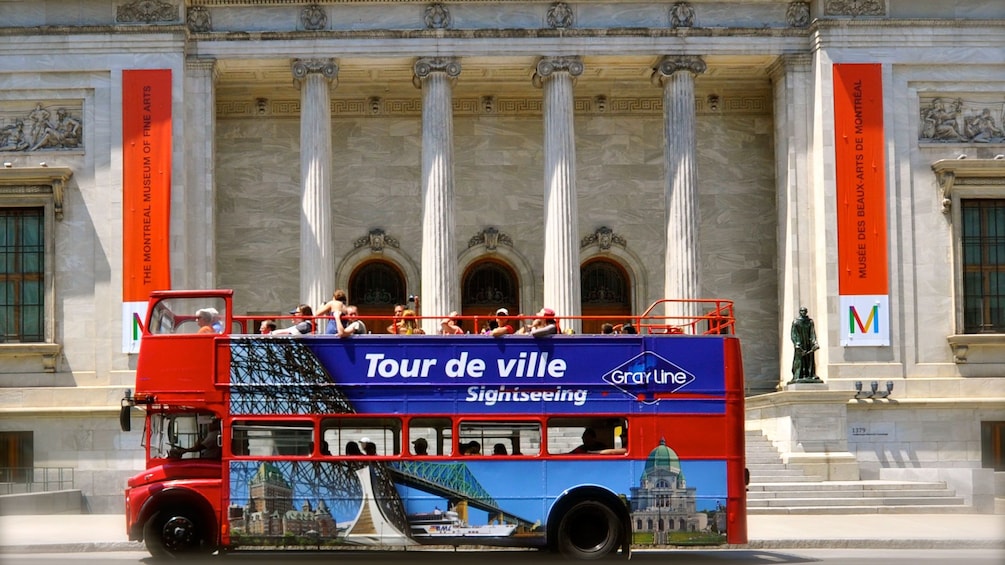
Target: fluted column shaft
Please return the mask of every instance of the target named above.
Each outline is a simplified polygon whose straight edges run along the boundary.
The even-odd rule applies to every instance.
[[[171,232],[181,238],[184,257],[173,256],[172,265],[178,265],[173,268],[172,278],[177,288],[208,289],[217,287],[216,277],[215,198],[215,83],[218,73],[215,59],[190,58],[186,60],[184,80],[185,90],[185,111],[184,156],[185,184],[179,197],[186,212],[171,221],[184,227],[172,226]],[[177,272],[180,266],[183,272]]]
[[[690,56],[663,57],[655,71],[652,79],[663,87],[665,134],[665,229],[666,239],[664,296],[673,299],[695,299],[700,297],[699,230],[699,213],[697,199],[696,118],[694,77],[704,71],[706,66],[702,58]],[[669,304],[666,315],[692,316],[699,313],[699,308]]]
[[[559,316],[578,316],[581,312],[581,287],[579,257],[578,214],[576,187],[576,159],[574,125],[574,102],[573,93],[574,79],[584,71],[579,57],[552,57],[540,59],[534,81],[543,88],[544,140],[544,305],[554,309]],[[581,332],[581,324],[577,321],[565,325]]]
[[[301,93],[300,150],[301,192],[300,252],[300,300],[314,307],[324,303],[334,290],[334,263],[331,227],[331,128],[330,87],[337,76],[338,68],[334,60],[327,59],[296,60],[293,64],[293,74]]]
[[[459,282],[456,271],[454,198],[452,95],[452,83],[462,70],[457,60],[446,58],[422,58],[414,66],[415,82],[422,90],[422,192],[421,315],[444,316],[460,307]],[[440,332],[438,319],[423,319],[422,327],[427,334]]]

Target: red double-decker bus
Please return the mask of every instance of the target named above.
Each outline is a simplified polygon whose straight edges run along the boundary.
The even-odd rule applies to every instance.
[[[329,549],[363,546],[471,545],[549,548],[575,558],[593,559],[643,546],[737,544],[746,542],[744,459],[743,373],[731,302],[719,300],[680,301],[681,310],[698,314],[673,318],[644,313],[634,318],[638,334],[525,336],[431,335],[280,336],[247,334],[249,320],[232,314],[232,291],[157,291],[150,297],[138,359],[135,390],[123,399],[123,427],[128,430],[133,407],[143,408],[146,469],[129,480],[125,494],[128,535],[157,556],[262,547]],[[197,315],[201,310],[216,313],[214,332]],[[662,300],[651,311],[676,303]]]

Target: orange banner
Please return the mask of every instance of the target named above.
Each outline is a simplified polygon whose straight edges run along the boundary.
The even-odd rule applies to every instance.
[[[170,68],[153,70],[123,70],[122,79],[123,165],[123,300],[127,302],[146,301],[151,291],[170,289],[169,237],[172,139],[171,102],[172,96],[172,77]]]
[[[839,277],[839,295],[888,295],[888,272],[886,218],[882,77],[881,64],[834,64],[833,68],[838,257]]]

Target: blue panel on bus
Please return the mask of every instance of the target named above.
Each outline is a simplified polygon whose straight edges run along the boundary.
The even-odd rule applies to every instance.
[[[631,397],[643,399],[676,394],[722,395],[724,386],[724,363],[723,340],[717,336],[638,337],[622,336],[556,336],[544,339],[516,336],[493,338],[478,336],[411,336],[407,337],[363,336],[343,340],[321,339],[304,340],[336,382],[342,384],[389,385],[512,386],[542,385],[575,388],[601,386]]]

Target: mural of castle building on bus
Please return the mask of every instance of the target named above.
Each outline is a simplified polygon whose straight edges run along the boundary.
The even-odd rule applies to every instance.
[[[661,439],[659,445],[650,452],[639,480],[639,486],[631,488],[631,520],[637,543],[651,536],[651,543],[658,545],[672,544],[691,538],[723,534],[725,530],[724,513],[720,506],[714,511],[706,512],[697,509],[697,488],[688,487],[678,455]]]
[[[228,511],[228,516],[232,534],[236,536],[244,535],[265,538],[307,537],[315,540],[336,538],[339,532],[336,522],[324,500],[318,501],[315,509],[309,501],[305,500],[300,510],[294,509],[293,489],[291,485],[276,466],[264,461],[248,484],[250,497],[248,506],[231,505]]]

